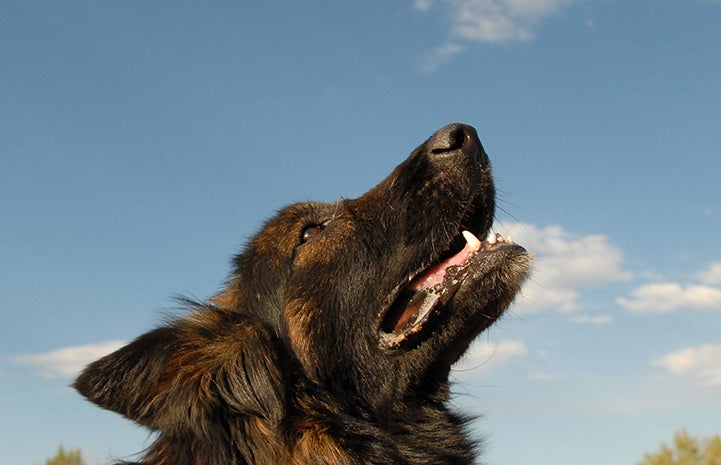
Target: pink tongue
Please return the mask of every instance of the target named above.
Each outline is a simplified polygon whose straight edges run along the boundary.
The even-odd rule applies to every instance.
[[[446,273],[446,269],[450,266],[457,265],[462,265],[466,260],[470,254],[470,248],[467,243],[462,251],[432,267],[423,274],[414,279],[409,285],[409,289],[413,291],[417,291],[430,288],[443,282]]]

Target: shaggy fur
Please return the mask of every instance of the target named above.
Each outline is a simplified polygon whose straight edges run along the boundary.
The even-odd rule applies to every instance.
[[[462,230],[484,238],[490,230],[494,212],[494,190],[489,161],[473,128],[455,123],[440,130],[419,147],[382,182],[361,197],[332,204],[304,202],[287,207],[271,218],[234,261],[234,271],[225,290],[207,302],[191,304],[191,312],[137,338],[126,346],[88,366],[75,382],[76,389],[97,405],[116,412],[156,432],[154,441],[138,464],[171,465],[221,465],[316,464],[421,465],[471,464],[476,450],[464,431],[465,419],[447,407],[449,369],[476,336],[498,318],[516,295],[531,263],[523,247],[506,242],[466,244]]]

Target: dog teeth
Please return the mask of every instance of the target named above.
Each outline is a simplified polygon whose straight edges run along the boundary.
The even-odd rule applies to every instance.
[[[486,239],[485,243],[489,246],[493,246],[499,243],[504,243],[513,244],[513,239],[509,236],[505,238],[499,233],[490,233]]]
[[[465,229],[462,233],[468,245],[468,247],[471,253],[475,253],[485,247],[491,248],[498,244],[514,244],[513,240],[511,236],[505,237],[499,233],[490,233],[484,242],[482,242],[472,233],[466,230]]]
[[[462,233],[467,242],[468,245],[471,252],[476,252],[481,249],[482,243],[475,235],[468,231],[464,230]]]

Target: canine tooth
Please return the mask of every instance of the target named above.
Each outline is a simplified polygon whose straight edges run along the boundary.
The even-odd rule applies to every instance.
[[[482,245],[479,239],[475,235],[468,231],[464,230],[462,233],[469,246],[470,251],[473,252],[480,250]]]

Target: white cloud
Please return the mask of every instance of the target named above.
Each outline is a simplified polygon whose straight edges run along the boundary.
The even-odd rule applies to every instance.
[[[21,355],[13,357],[12,360],[16,363],[37,369],[40,375],[47,378],[66,377],[74,377],[89,363],[122,347],[126,343],[123,341],[108,341],[108,342],[78,346],[67,347],[43,353]]]
[[[495,367],[503,365],[507,363],[512,359],[527,356],[528,350],[522,341],[514,340],[503,340],[496,343],[491,343],[484,339],[478,339],[471,346],[467,352],[460,361],[453,366],[453,370],[456,375],[461,378],[475,376],[486,372]]]
[[[425,71],[431,72],[436,70],[442,65],[450,60],[454,56],[464,51],[467,48],[463,45],[451,42],[444,44],[425,54],[422,58],[422,64],[421,68]]]
[[[572,322],[579,324],[585,324],[599,326],[610,324],[613,322],[613,317],[610,315],[580,315],[572,318]]]
[[[702,386],[721,386],[721,345],[716,345],[708,344],[697,347],[685,348],[665,355],[653,361],[653,365],[663,367],[669,374],[680,376],[689,376],[695,378]]]
[[[517,41],[527,41],[535,38],[535,30],[540,22],[554,15],[576,0],[415,0],[414,5],[417,10],[427,12],[436,4],[448,11],[451,17],[452,25],[451,35],[458,39],[471,42],[499,43]]]
[[[698,276],[700,280],[703,284],[712,285],[721,285],[721,261],[717,261],[711,263],[707,269],[699,273]]]
[[[432,0],[415,0],[414,3],[414,7],[418,10],[424,12],[429,11],[432,6]]]
[[[721,310],[721,289],[709,286],[689,284],[685,286],[674,282],[663,282],[643,285],[632,291],[629,298],[618,298],[616,302],[631,311],[642,313],[667,313],[682,308],[701,310]]]
[[[540,228],[529,224],[519,223],[496,225],[494,229],[511,236],[536,257],[532,277],[524,287],[516,311],[523,313],[530,313],[547,309],[554,309],[566,312],[578,309],[581,290],[628,278],[628,273],[622,269],[623,255],[619,249],[609,243],[606,237],[601,235],[589,235],[581,236],[570,233],[559,226]]]

